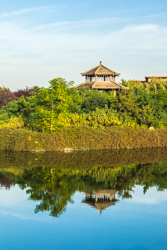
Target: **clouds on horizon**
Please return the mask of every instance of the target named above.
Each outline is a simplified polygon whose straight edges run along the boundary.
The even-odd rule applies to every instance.
[[[9,17],[19,15],[23,15],[27,13],[34,12],[38,12],[42,10],[46,10],[45,11],[49,8],[49,9],[53,7],[54,6],[39,6],[41,7],[30,8],[26,8],[18,10],[7,12],[0,13],[0,17]]]
[[[1,74],[0,78],[2,83],[14,89],[27,86],[32,82],[31,87],[34,83],[33,78],[41,84],[45,84],[46,79],[50,80],[52,77],[61,76],[71,80],[75,80],[78,84],[82,79],[79,73],[85,70],[98,64],[99,60],[103,60],[105,65],[110,67],[112,61],[113,69],[123,72],[122,78],[134,78],[139,77],[139,72],[145,69],[145,62],[148,66],[149,58],[156,60],[161,59],[161,62],[167,55],[167,26],[158,24],[153,22],[151,23],[138,23],[130,21],[130,23],[125,22],[126,17],[121,18],[114,16],[110,17],[86,19],[74,20],[70,19],[66,21],[47,19],[45,23],[39,24],[38,22],[29,26],[30,18],[24,18],[20,20],[6,21],[5,17],[15,15],[20,15],[28,13],[40,12],[45,10],[50,10],[53,6],[40,6],[42,7],[31,8],[10,12],[0,14],[1,19],[0,24],[0,56]],[[13,80],[13,86],[9,86],[11,76]],[[141,67],[139,71],[136,69],[140,61]],[[127,64],[131,70],[126,70]],[[166,66],[161,67],[162,72]],[[129,75],[132,69],[134,73]],[[78,76],[75,74],[78,70]],[[24,86],[22,82],[24,78]],[[19,75],[19,79],[14,79],[18,77]],[[156,65],[153,68],[154,71]]]
[[[133,199],[126,200],[128,201],[126,202],[130,202],[142,204],[154,205],[158,204],[162,202],[167,202],[167,192],[166,190],[162,191],[157,191],[156,187],[153,187],[149,188],[145,194],[143,194],[143,187],[137,185],[134,190],[136,191],[132,194],[133,198]]]

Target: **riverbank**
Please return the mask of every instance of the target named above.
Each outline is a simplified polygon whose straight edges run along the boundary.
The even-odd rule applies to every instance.
[[[51,134],[34,132],[27,130],[23,130],[19,129],[15,130],[4,129],[0,129],[0,150],[15,151],[39,152],[54,151],[70,152],[74,151],[83,150],[89,150],[112,149],[121,149],[144,148],[150,148],[167,147],[167,129],[154,129],[156,130],[140,129],[114,127],[103,129],[94,129],[86,127],[71,128],[61,129]]]
[[[27,152],[2,151],[0,151],[0,170],[4,169],[8,169],[8,171],[12,171],[19,168],[20,170],[27,169],[42,167],[48,167],[60,169],[70,169],[74,170],[85,169],[89,169],[96,166],[110,167],[114,167],[126,165],[126,166],[136,164],[146,164],[154,163],[154,164],[167,162],[167,148],[145,148],[143,149],[132,149],[110,150],[101,150],[79,151],[75,151],[70,153],[58,152],[47,152],[43,153]]]

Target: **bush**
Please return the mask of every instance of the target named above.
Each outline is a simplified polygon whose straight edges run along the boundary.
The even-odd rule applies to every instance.
[[[8,89],[3,89],[1,90],[0,91],[0,108],[3,106],[7,105],[8,103],[14,101],[12,100],[17,100],[18,98]]]
[[[22,118],[20,117],[14,117],[10,118],[7,122],[1,121],[0,122],[0,128],[16,129],[22,128],[24,127],[24,123]]]
[[[136,81],[123,81],[124,85],[129,87],[129,89],[118,91],[118,92],[115,98],[112,91],[108,92],[104,91],[100,92],[96,90],[78,90],[74,88],[71,88],[72,82],[67,82],[62,78],[57,78],[52,80],[47,88],[34,87],[34,89],[19,90],[13,93],[8,89],[4,88],[0,88],[0,116],[1,126],[9,126],[9,120],[14,117],[22,116],[25,126],[32,130],[43,132],[52,132],[62,127],[68,127],[72,126],[76,127],[81,126],[88,126],[94,128],[116,126],[122,126],[136,128],[140,127],[145,128],[152,126],[156,128],[162,128],[167,127],[167,96],[166,92],[167,86],[167,82],[165,81],[153,79],[151,82],[143,83]],[[17,128],[21,127],[16,125]],[[20,98],[16,100],[19,96]]]
[[[31,92],[35,92],[35,88],[32,88],[26,87],[26,89],[23,89],[15,91],[13,93],[17,98],[21,98],[19,97],[24,96],[24,98],[29,97]]]
[[[124,117],[124,118],[119,115],[115,110],[109,109],[106,107],[105,109],[101,109],[97,108],[96,111],[93,111],[88,113],[76,114],[78,113],[73,114],[69,114],[59,115],[58,119],[57,123],[58,122],[60,127],[80,126],[84,126],[85,125],[94,128],[102,127],[119,126],[127,126],[135,128],[141,127],[137,124],[136,120],[129,116]]]
[[[106,105],[109,108],[111,104],[113,97],[114,99],[113,93],[110,92],[110,93],[96,91],[92,90],[94,91],[89,91],[84,99],[83,103],[81,107],[82,110],[87,113],[91,112],[96,110],[96,108],[103,109]]]

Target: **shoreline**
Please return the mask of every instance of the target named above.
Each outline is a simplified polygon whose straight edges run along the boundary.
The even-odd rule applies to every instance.
[[[128,127],[113,127],[102,129],[93,129],[89,127],[72,127],[68,128],[64,128],[50,134],[21,129],[14,130],[6,129],[0,129],[0,151],[16,151],[35,152],[39,153],[55,151],[67,153],[76,151],[101,150],[129,149],[148,148],[167,148],[167,129],[157,129],[153,130],[143,129],[136,129]]]
[[[77,151],[69,153],[59,152],[46,152],[41,154],[33,152],[28,152],[0,151],[0,169],[13,169],[17,168],[22,169],[30,169],[36,167],[51,167],[61,169],[86,169],[99,166],[108,166],[113,167],[125,165],[142,164],[155,163],[153,164],[160,163],[167,163],[167,148],[148,148],[146,149],[133,149],[125,150],[127,149],[117,150],[99,150],[81,151]]]

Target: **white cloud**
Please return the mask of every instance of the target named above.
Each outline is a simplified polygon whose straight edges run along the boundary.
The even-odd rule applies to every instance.
[[[7,206],[13,207],[17,206],[19,203],[23,203],[24,205],[24,203],[27,199],[28,195],[25,194],[25,191],[23,191],[16,186],[17,187],[12,187],[11,189],[7,190],[4,188],[0,189],[0,198],[1,196],[0,203],[0,208],[5,207],[9,207]]]
[[[44,216],[44,214],[38,213],[40,214],[35,214],[34,211],[35,208],[38,203],[39,202],[32,201],[28,201],[29,196],[30,195],[26,194],[26,189],[22,190],[17,186],[13,187],[10,188],[12,189],[6,190],[5,188],[1,188],[0,191],[0,198],[1,196],[0,203],[0,215],[8,217],[11,216],[11,217],[15,217],[22,220],[31,220],[43,222],[52,222],[51,216],[50,218],[47,212]]]
[[[82,28],[93,27],[97,27],[108,24],[107,25],[118,22],[121,20],[117,18],[98,18],[96,19],[85,19],[77,21],[71,21],[61,22],[51,23],[44,25],[38,26],[33,29],[38,30],[39,30],[51,28],[62,27],[73,28],[79,28],[84,27]],[[84,32],[85,34],[85,31]]]
[[[16,22],[0,22],[0,61],[1,71],[0,80],[2,84],[14,89],[27,86],[38,85],[44,85],[48,81],[54,77],[59,76],[65,77],[69,80],[75,80],[78,84],[82,79],[79,73],[96,65],[102,59],[108,68],[112,62],[113,70],[128,73],[120,77],[126,78],[130,72],[129,78],[144,77],[144,70],[148,67],[149,74],[157,74],[149,71],[149,64],[145,65],[146,60],[150,55],[157,61],[167,56],[167,27],[153,24],[131,25],[125,26],[118,29],[114,28],[114,23],[121,20],[110,18],[98,19],[73,21],[55,22],[43,25],[35,25],[31,28],[24,27],[24,22],[20,23]],[[138,76],[135,64],[140,63],[140,71],[143,71],[142,75]],[[159,74],[166,74],[166,72],[156,72]],[[164,70],[162,63],[161,70]],[[12,86],[9,84],[12,79]],[[128,64],[128,70],[125,70]]]
[[[139,186],[137,186],[134,191],[136,191],[132,194],[133,198],[132,200],[127,200],[130,202],[136,202],[142,204],[159,204],[159,203],[164,201],[167,202],[167,191],[162,191],[158,192],[155,187],[151,188],[144,194],[143,193],[143,187]]]
[[[66,22],[54,23],[49,25],[45,25],[45,29],[46,28],[50,27],[50,29],[39,30],[42,28],[41,26],[34,29],[30,29],[28,30],[23,27],[13,23],[0,23],[0,48],[6,48],[9,52],[14,48],[16,53],[22,50],[26,51],[31,50],[35,50],[40,51],[45,53],[45,49],[49,50],[52,49],[57,50],[72,49],[76,50],[91,49],[98,49],[102,50],[107,49],[127,49],[125,50],[140,49],[146,50],[155,49],[167,49],[167,27],[161,27],[157,25],[144,25],[128,26],[117,31],[111,29],[106,32],[101,33],[95,30],[92,35],[91,31],[91,26],[97,26],[102,25],[108,20],[104,19],[99,19],[97,20],[84,20],[77,22]],[[86,28],[78,32],[75,31],[76,26],[79,27],[81,26]],[[87,26],[89,26],[89,31],[86,30]],[[64,30],[61,29],[65,26]]]
[[[39,6],[41,7],[30,8],[26,8],[22,9],[9,12],[0,13],[0,17],[2,18],[3,17],[10,17],[20,15],[26,14],[32,12],[37,12],[49,9],[53,8],[53,6]]]
[[[34,211],[32,207],[30,210],[26,211],[23,210],[19,211],[20,210],[19,207],[18,207],[16,212],[11,211],[7,212],[3,210],[0,209],[0,215],[6,216],[7,217],[12,216],[10,217],[15,217],[22,220],[32,221],[45,222],[49,223],[53,222],[51,217],[49,217],[49,216],[45,218],[45,217],[43,218],[40,213],[40,215],[34,213],[33,211]],[[35,208],[35,205],[34,206]]]

